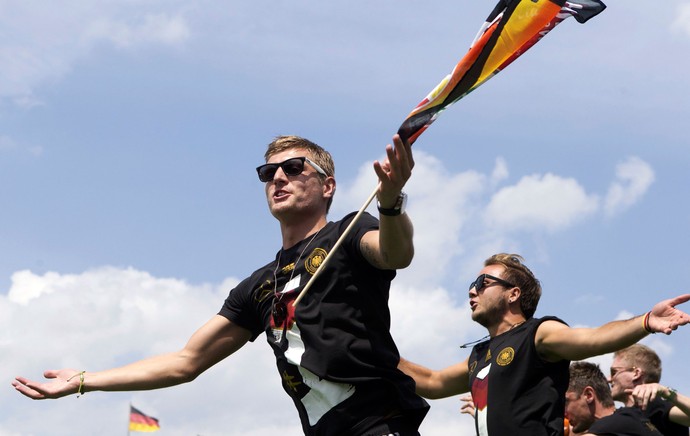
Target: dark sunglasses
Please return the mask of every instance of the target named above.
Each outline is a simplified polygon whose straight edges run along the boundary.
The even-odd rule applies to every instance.
[[[491,284],[492,283],[485,283],[485,279],[491,279],[500,284],[506,287],[511,288],[516,287],[516,286],[504,280],[497,277],[487,274],[483,274],[478,276],[475,281],[470,284],[469,289],[470,291],[474,287],[477,293],[481,293],[482,289]]]
[[[267,163],[256,168],[260,182],[269,182],[273,180],[278,168],[281,168],[287,176],[296,176],[300,174],[304,171],[304,165],[305,161],[308,163],[320,174],[327,177],[326,172],[318,165],[307,157],[294,157],[279,163]]]

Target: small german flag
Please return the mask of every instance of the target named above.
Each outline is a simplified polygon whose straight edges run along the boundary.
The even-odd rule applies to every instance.
[[[129,431],[146,432],[151,432],[160,430],[159,420],[143,413],[139,410],[130,405]]]

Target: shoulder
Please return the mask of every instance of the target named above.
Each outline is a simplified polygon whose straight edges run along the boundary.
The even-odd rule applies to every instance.
[[[564,321],[559,318],[551,316],[539,318],[534,318],[528,321],[532,323],[532,324],[536,330],[536,340],[539,341],[544,339],[549,335],[559,331],[566,330],[570,328]]]

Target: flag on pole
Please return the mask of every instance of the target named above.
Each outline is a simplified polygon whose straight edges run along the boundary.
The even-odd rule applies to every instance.
[[[129,431],[147,432],[151,432],[155,431],[160,430],[160,427],[158,419],[147,415],[142,412],[134,407],[130,405]]]
[[[601,0],[498,0],[498,3],[480,29],[469,50],[456,66],[413,110],[404,121],[397,132],[401,138],[412,144],[437,118],[445,109],[497,74],[540,40],[558,24],[572,15],[579,23],[584,23],[607,8]]]

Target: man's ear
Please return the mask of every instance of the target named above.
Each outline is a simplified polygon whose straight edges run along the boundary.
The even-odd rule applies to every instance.
[[[521,295],[521,289],[518,287],[514,287],[510,289],[509,294],[509,303],[513,303],[517,301]]]
[[[634,366],[633,371],[633,383],[637,384],[641,384],[645,383],[643,371],[639,368]]]
[[[594,389],[590,386],[586,386],[583,391],[582,396],[584,396],[586,401],[588,405],[593,404],[596,399],[596,395]]]
[[[323,192],[325,197],[328,198],[333,198],[334,195],[336,190],[336,182],[334,177],[328,176],[330,177],[326,177],[323,183]]]

